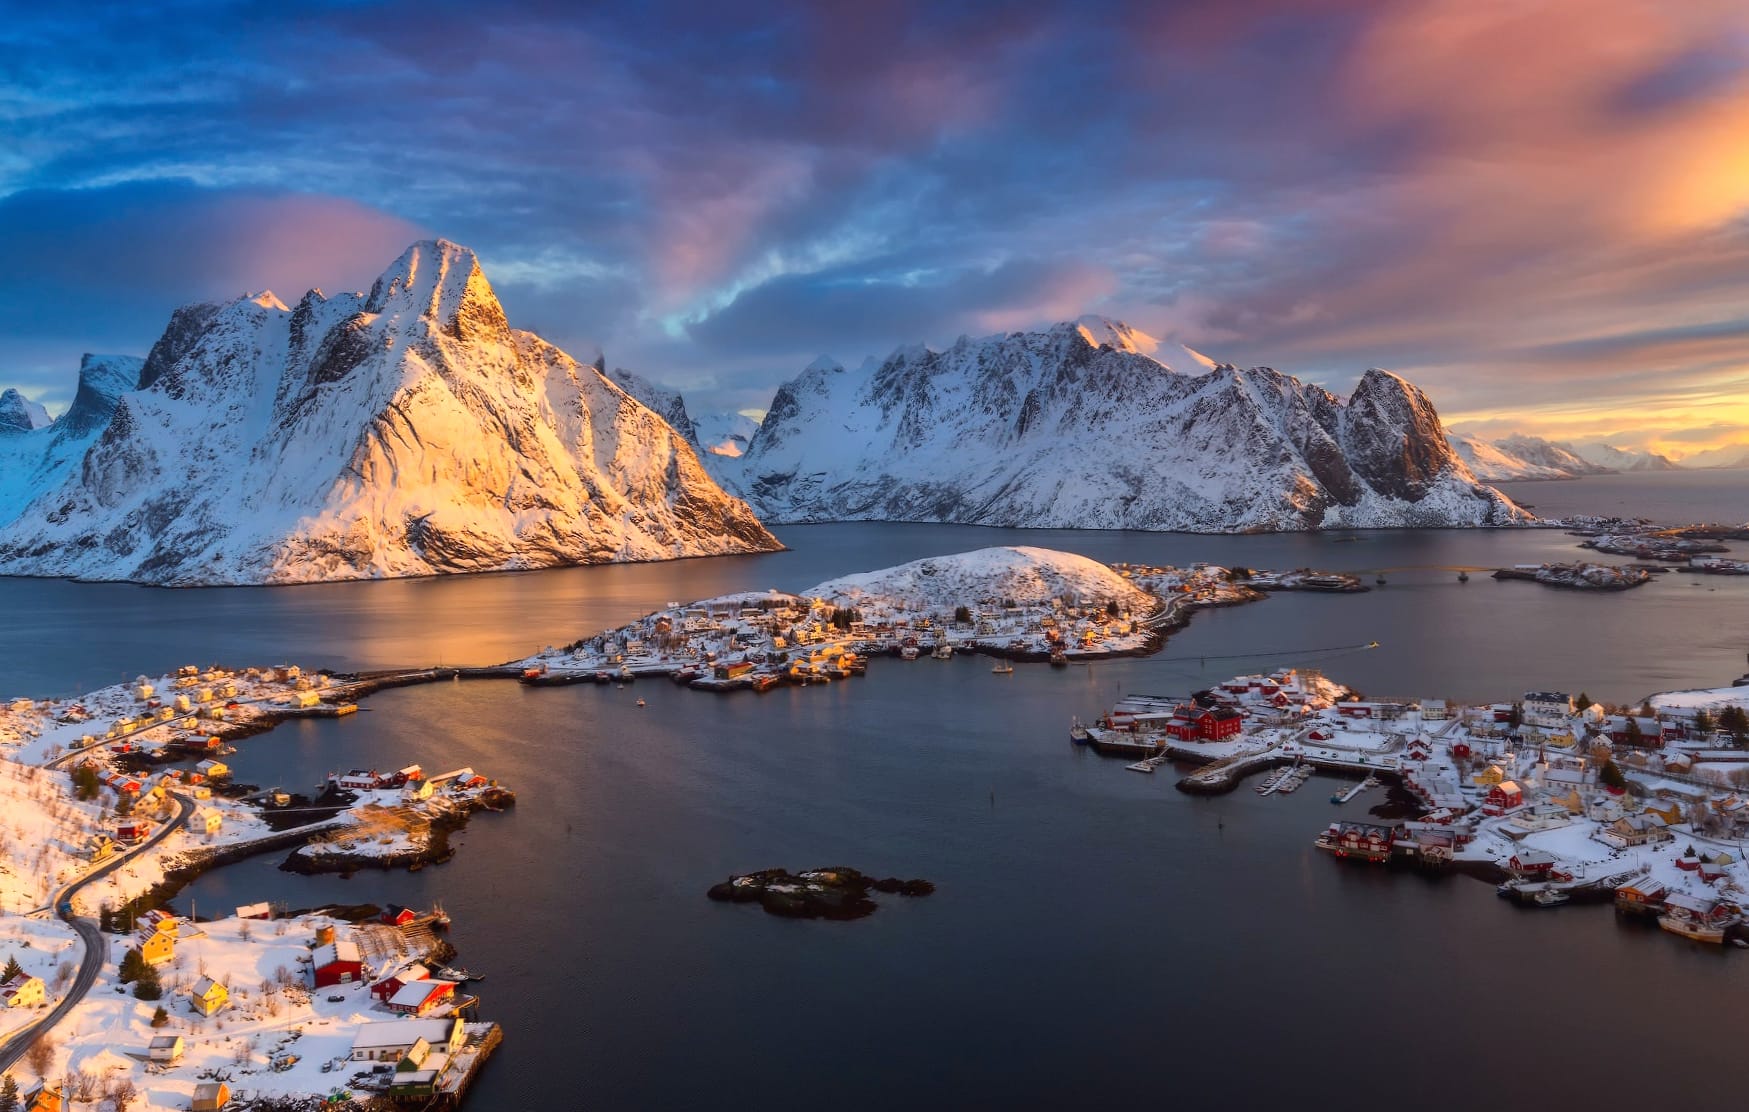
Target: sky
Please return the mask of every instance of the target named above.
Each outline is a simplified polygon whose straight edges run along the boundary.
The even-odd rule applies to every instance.
[[[439,235],[475,248],[514,325],[684,390],[694,411],[763,408],[775,387],[823,352],[853,365],[867,355],[1102,313],[1228,362],[1274,366],[1344,392],[1368,365],[1393,368],[1425,388],[1451,426],[1489,436],[1519,431],[1685,454],[1749,439],[1749,7],[1740,0],[1468,0],[1175,3],[573,3],[25,4],[6,0],[0,26],[0,384],[64,407],[83,351],[146,352],[176,305],[271,288],[289,303],[309,288],[363,289],[414,239]]]

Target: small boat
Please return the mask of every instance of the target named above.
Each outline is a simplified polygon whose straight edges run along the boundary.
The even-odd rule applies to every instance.
[[[457,982],[484,981],[483,975],[476,975],[465,969],[456,967],[444,966],[437,971],[437,976],[442,979]]]
[[[1077,721],[1073,721],[1069,732],[1071,741],[1077,745],[1087,745],[1091,739],[1091,734],[1087,727]]]
[[[1461,583],[1467,583],[1470,577],[1466,571],[1461,571],[1458,573],[1457,580]]]
[[[953,650],[951,645],[945,642],[941,642],[936,645],[931,654],[934,659],[943,660],[952,658]]]
[[[901,648],[900,653],[901,658],[908,661],[913,661],[917,659],[920,654],[917,646],[907,645]]]
[[[1689,913],[1682,911],[1673,911],[1673,913],[1658,917],[1657,923],[1663,929],[1690,939],[1711,944],[1722,944],[1724,940],[1725,926],[1706,923]]]
[[[1005,660],[1001,660],[992,669],[992,674],[1012,674],[1015,670],[1012,664]]]
[[[1547,887],[1536,892],[1531,899],[1536,906],[1545,907],[1551,907],[1566,903],[1571,898],[1566,894]]]
[[[646,701],[642,698],[636,699],[636,707],[642,708],[646,706]]]
[[[1383,574],[1379,574],[1375,581],[1378,586],[1383,586],[1387,584],[1386,578]]]

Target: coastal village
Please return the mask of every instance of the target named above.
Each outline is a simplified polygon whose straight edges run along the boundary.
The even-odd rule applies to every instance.
[[[300,793],[235,784],[225,760],[244,739],[301,714],[346,716],[360,688],[290,666],[229,671],[188,666],[171,675],[139,678],[67,700],[14,700],[0,709],[0,796],[6,821],[0,844],[0,1054],[22,1053],[14,1072],[37,1081],[20,1089],[31,1111],[125,1097],[149,1108],[215,1109],[283,1098],[310,1098],[336,1108],[379,1097],[405,1107],[452,1107],[502,1036],[495,1024],[477,1018],[478,999],[466,989],[474,975],[452,966],[444,913],[391,907],[351,922],[318,913],[291,915],[266,902],[197,921],[168,910],[177,887],[206,868],[258,853],[292,851],[284,867],[307,872],[423,864],[448,855],[444,836],[477,810],[513,805],[514,793],[470,768],[428,774],[420,765],[332,773],[313,801]]]
[[[1497,881],[1499,894],[1533,907],[1609,901],[1623,914],[1647,916],[1669,932],[1704,943],[1749,946],[1749,869],[1743,847],[1749,823],[1749,675],[1733,687],[1663,693],[1636,707],[1609,707],[1565,692],[1531,691],[1509,702],[1463,707],[1441,699],[1365,700],[1315,673],[1290,670],[1238,677],[1187,697],[1130,696],[1089,724],[1073,723],[1070,738],[1147,774],[1174,763],[1198,766],[1177,782],[1181,790],[1210,794],[1234,789],[1248,774],[1270,771],[1257,790],[1264,795],[1295,791],[1319,771],[1359,781],[1337,789],[1330,802],[1345,807],[1372,786],[1393,785],[1412,799],[1416,817],[1397,822],[1334,819],[1313,843],[1341,860],[1468,871]]]
[[[767,691],[779,685],[826,683],[865,673],[870,656],[941,657],[970,652],[997,657],[996,671],[1011,669],[1010,661],[1048,662],[1056,665],[1151,652],[1166,632],[1184,625],[1196,609],[1257,601],[1269,590],[1364,590],[1356,576],[1306,572],[1251,573],[1201,563],[1186,569],[1126,564],[1104,565],[1080,556],[1030,547],[984,549],[829,581],[799,593],[753,592],[670,606],[612,631],[516,662],[525,682],[536,685],[590,682],[621,684],[659,676],[699,689]]]
[[[238,785],[226,762],[249,738],[297,716],[349,717],[374,689],[465,676],[542,685],[628,683],[660,677],[715,693],[829,683],[864,674],[871,656],[911,660],[985,654],[996,672],[1152,653],[1199,609],[1255,602],[1275,591],[1367,591],[1359,576],[1316,571],[1111,564],[1037,548],[992,548],[836,579],[802,592],[749,592],[667,607],[616,629],[494,668],[411,670],[353,678],[283,666],[234,669],[188,667],[58,700],[17,699],[0,707],[0,790],[8,819],[0,837],[0,1050],[34,1086],[32,1112],[118,1092],[151,1108],[272,1107],[280,1097],[336,1109],[381,1100],[408,1107],[453,1107],[500,1039],[442,936],[442,909],[291,913],[263,903],[204,920],[179,916],[167,902],[191,875],[255,853],[288,851],[283,869],[311,872],[425,864],[446,858],[448,834],[474,812],[512,806],[515,794],[474,767],[429,773],[421,764],[330,771],[312,799],[281,786]],[[1436,699],[1364,700],[1316,671],[1287,669],[1243,676],[1186,696],[1131,696],[1069,732],[1071,739],[1144,774],[1193,765],[1176,783],[1186,792],[1226,792],[1256,772],[1262,795],[1294,793],[1320,771],[1345,777],[1330,802],[1344,809],[1314,843],[1338,859],[1477,872],[1529,907],[1607,901],[1699,942],[1749,944],[1749,866],[1736,839],[1749,836],[1749,749],[1742,748],[1749,687],[1664,694],[1631,709],[1549,691],[1479,707]],[[1414,818],[1366,821],[1352,803],[1384,786],[1413,804]]]

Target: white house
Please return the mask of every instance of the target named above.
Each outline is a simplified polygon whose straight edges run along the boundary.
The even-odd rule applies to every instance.
[[[353,1042],[351,1059],[355,1061],[399,1061],[420,1044],[452,1054],[460,1048],[465,1038],[463,1023],[459,1016],[442,1019],[406,1019],[365,1023],[361,1026]]]
[[[154,1036],[149,1043],[148,1057],[151,1062],[174,1063],[180,1060],[184,1053],[185,1045],[183,1036],[172,1034]]]

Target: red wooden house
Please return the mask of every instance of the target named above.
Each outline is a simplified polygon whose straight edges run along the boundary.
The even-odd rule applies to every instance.
[[[405,985],[386,1001],[386,1006],[389,1010],[408,1015],[425,1016],[438,1007],[452,1000],[456,986],[455,982],[440,980],[417,980]]]
[[[1241,732],[1242,718],[1236,711],[1224,710],[1205,711],[1197,723],[1199,736],[1206,740],[1223,740],[1237,735]]]
[[[346,940],[341,940],[318,946],[312,955],[312,975],[314,985],[319,988],[342,984],[350,984],[361,980],[363,975],[362,957],[356,943]]]
[[[385,1004],[407,985],[430,978],[429,970],[425,966],[417,964],[372,985],[370,989],[370,995]]]
[[[1505,780],[1500,783],[1492,786],[1485,798],[1482,810],[1485,815],[1496,816],[1503,814],[1522,805],[1524,801],[1521,789],[1514,781]]]

